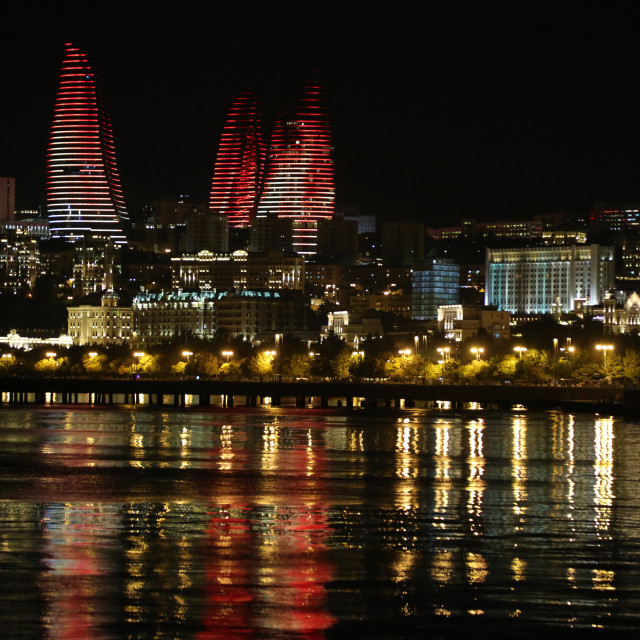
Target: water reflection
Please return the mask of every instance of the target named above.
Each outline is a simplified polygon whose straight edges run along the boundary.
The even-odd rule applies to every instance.
[[[473,633],[478,623],[497,630],[507,619],[521,626],[541,622],[551,626],[620,629],[639,625],[640,499],[636,487],[640,429],[637,423],[600,417],[526,413],[439,414],[417,411],[401,415],[317,416],[269,409],[265,412],[231,414],[134,411],[7,411],[0,432],[0,473],[4,490],[0,511],[0,620],[4,629],[25,631],[29,637],[268,637],[314,638],[343,634],[361,637],[401,635],[417,621],[428,620],[446,635],[449,623]],[[19,588],[21,606],[10,591]]]

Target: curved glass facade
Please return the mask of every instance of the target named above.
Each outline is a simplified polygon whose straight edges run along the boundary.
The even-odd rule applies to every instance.
[[[329,110],[319,83],[313,78],[306,83],[302,92],[289,111],[276,120],[271,140],[265,183],[258,209],[258,215],[276,215],[281,218],[291,218],[293,222],[293,250],[301,254],[315,254],[317,250],[317,226],[319,220],[331,218],[334,213],[334,203],[335,195],[330,122]]]
[[[211,185],[209,207],[212,212],[228,216],[230,226],[235,227],[250,226],[255,213],[263,177],[266,153],[266,147],[261,130],[260,113],[256,97],[250,92],[244,92],[236,99],[230,108],[220,142]]]
[[[113,242],[120,244],[127,243],[122,224],[127,214],[117,169],[111,124],[102,103],[92,69],[83,53],[71,44],[67,44],[63,62],[47,154],[47,207],[52,237],[74,242],[85,236],[109,236]]]

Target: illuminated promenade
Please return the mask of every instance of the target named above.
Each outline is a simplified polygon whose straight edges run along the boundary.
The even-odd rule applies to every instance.
[[[558,386],[422,384],[351,382],[199,380],[195,379],[172,380],[131,379],[5,378],[0,380],[0,390],[3,404],[126,404],[223,406],[293,405],[299,407],[388,408],[435,408],[443,401],[460,408],[475,402],[479,408],[509,408],[515,405],[522,405],[533,408],[555,408],[622,410],[640,405],[640,392],[619,386]]]

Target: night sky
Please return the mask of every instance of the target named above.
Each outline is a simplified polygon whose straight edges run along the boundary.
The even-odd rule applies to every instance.
[[[131,213],[158,197],[189,193],[195,201],[206,201],[219,137],[228,107],[239,92],[252,88],[261,95],[266,127],[313,68],[320,70],[333,112],[337,204],[386,218],[424,221],[428,225],[456,224],[462,216],[480,220],[528,218],[535,214],[562,211],[585,213],[597,201],[640,202],[640,29],[640,6],[631,2],[478,3],[360,2],[135,2],[133,8],[117,3],[22,3],[19,8],[3,7],[0,46],[0,174],[16,176],[19,208],[32,208],[44,202],[45,153],[65,41],[82,48],[100,77],[112,121],[123,190]]]

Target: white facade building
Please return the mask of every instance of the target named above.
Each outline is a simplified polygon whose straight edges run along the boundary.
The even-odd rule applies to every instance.
[[[119,297],[114,291],[110,290],[105,292],[101,299],[101,305],[81,305],[68,308],[68,333],[74,344],[80,345],[89,344],[97,344],[104,345],[125,343],[130,342],[133,332],[133,324],[132,307],[121,307]]]
[[[589,245],[551,246],[524,248],[487,249],[486,266],[485,305],[518,314],[537,314],[569,312],[575,309],[577,301],[585,305],[597,305],[604,300],[606,292],[614,286],[614,247],[593,244]]]

